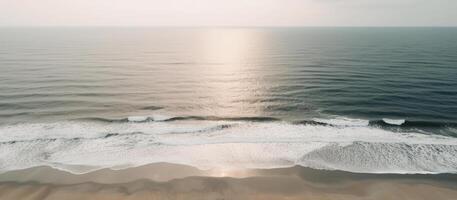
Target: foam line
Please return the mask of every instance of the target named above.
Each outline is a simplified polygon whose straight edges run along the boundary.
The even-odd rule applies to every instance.
[[[66,121],[51,123],[20,124],[0,126],[0,171],[8,171],[46,165],[75,173],[83,173],[102,168],[121,168],[137,166],[151,163],[164,162],[189,165],[204,169],[219,167],[226,168],[273,168],[297,165],[321,169],[339,170],[364,173],[457,173],[457,138],[408,132],[395,132],[367,125],[365,121],[349,120],[325,121],[330,124],[316,123],[290,123],[282,121],[235,121],[188,119],[175,121],[145,121],[141,123],[134,123],[127,121]]]

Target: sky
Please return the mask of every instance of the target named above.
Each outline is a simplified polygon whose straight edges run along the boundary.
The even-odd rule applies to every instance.
[[[457,26],[457,0],[0,0],[0,26]]]

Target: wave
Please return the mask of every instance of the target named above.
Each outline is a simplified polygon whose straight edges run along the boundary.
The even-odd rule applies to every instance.
[[[165,107],[153,106],[147,106],[140,108],[143,110],[160,110],[164,108]]]
[[[386,118],[378,120],[370,120],[356,119],[337,117],[338,118],[322,119],[318,119],[304,120],[292,122],[295,124],[312,125],[330,126],[337,127],[370,127],[383,129],[396,132],[419,132],[425,134],[437,134],[441,135],[457,137],[457,123],[447,122],[441,122],[419,121],[411,121],[403,119],[388,119]]]
[[[154,121],[154,118],[149,117],[145,116],[131,116],[127,118],[127,121],[132,122],[139,122]]]
[[[367,120],[359,119],[355,119],[343,117],[338,117],[334,118],[326,119],[314,118],[313,121],[330,125],[339,126],[365,126],[369,125],[369,121]]]
[[[145,122],[153,122],[151,121],[160,122],[184,121],[196,120],[203,121],[243,121],[258,122],[281,121],[280,119],[271,117],[228,117],[206,116],[174,116],[174,117],[163,115],[153,115],[149,116],[130,116],[126,118],[115,119],[95,117],[89,118],[79,118],[78,120],[85,121],[89,121],[112,122],[138,122],[136,123]]]
[[[199,116],[186,116],[182,117],[174,117],[164,120],[165,121],[171,121],[190,120],[197,120],[216,121],[242,121],[259,122],[278,121],[280,121],[280,119],[271,117],[225,117],[205,116],[206,117]]]
[[[457,127],[457,123],[450,122],[446,122],[426,121],[413,121],[402,119],[390,119],[384,118],[380,120],[370,120],[369,123],[370,126],[376,126],[381,127],[385,126],[390,127],[394,126],[406,128],[440,128],[453,127]]]
[[[405,120],[403,119],[393,119],[383,118],[382,120],[386,123],[392,125],[401,125],[405,123]]]
[[[314,118],[305,120],[291,121],[285,121],[279,118],[258,116],[252,117],[230,117],[208,116],[173,116],[154,114],[153,115],[141,116],[131,116],[124,118],[113,119],[107,118],[80,118],[75,121],[82,121],[112,123],[131,123],[168,122],[199,121],[208,121],[247,122],[284,122],[299,125],[329,126],[336,127],[371,127],[378,128],[394,132],[406,132],[426,134],[435,134],[453,137],[457,137],[457,123],[447,122],[423,121],[412,121],[404,119],[391,119],[387,118],[370,120],[364,119],[359,119],[337,116],[332,116],[332,118]]]
[[[377,127],[378,123],[388,123],[383,120],[371,121],[345,118],[333,119],[314,119],[290,123],[274,118],[243,117],[237,118],[211,117],[176,117],[153,116],[147,117],[117,119],[89,118],[78,120],[49,123],[28,123],[0,126],[0,171],[7,171],[45,165],[77,173],[83,173],[102,168],[116,168],[128,166],[138,166],[151,163],[164,162],[190,165],[204,169],[221,167],[226,168],[274,168],[298,165],[320,169],[339,170],[364,173],[457,173],[457,138],[445,136],[410,132],[393,131]],[[408,120],[404,124],[394,126],[408,126]],[[80,168],[74,166],[86,166]]]
[[[337,126],[365,126],[388,127],[396,126],[402,127],[433,128],[457,127],[457,123],[449,122],[423,121],[413,121],[402,119],[392,119],[386,118],[370,120],[349,118],[336,116],[332,118],[315,118],[304,120],[294,121],[291,123],[298,124],[318,125]],[[97,117],[83,118],[76,119],[82,121],[116,122],[124,123],[122,122],[153,122],[151,121],[160,122],[185,121],[234,121],[257,122],[262,122],[285,121],[279,118],[258,116],[252,117],[230,117],[208,116],[172,116],[153,114],[155,115],[139,116],[131,116],[124,118],[117,118],[119,119]]]

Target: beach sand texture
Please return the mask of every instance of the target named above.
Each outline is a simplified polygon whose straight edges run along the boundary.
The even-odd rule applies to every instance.
[[[162,163],[120,170],[103,169],[85,174],[77,175],[47,167],[41,167],[4,173],[0,177],[0,199],[11,200],[23,199],[27,200],[94,199],[98,200],[111,199],[236,199],[356,199],[422,199],[426,200],[435,199],[455,199],[457,195],[457,176],[451,174],[429,175],[412,175],[358,174],[336,171],[328,171],[297,167],[277,169],[221,170],[201,170],[188,166]]]

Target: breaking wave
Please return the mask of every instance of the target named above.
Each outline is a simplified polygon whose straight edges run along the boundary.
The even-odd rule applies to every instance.
[[[457,173],[457,138],[448,136],[415,132],[410,129],[399,129],[392,130],[387,127],[416,127],[413,125],[430,125],[436,127],[447,127],[453,124],[422,123],[418,122],[382,120],[363,120],[338,117],[331,119],[315,119],[293,122],[287,122],[276,118],[264,117],[240,117],[236,118],[200,116],[171,117],[155,115],[131,117],[120,119],[90,118],[50,123],[29,123],[6,125],[0,127],[0,171],[8,171],[45,165],[76,173],[84,173],[102,168],[124,168],[159,162],[165,162],[190,165],[204,169],[219,167],[228,168],[273,168],[297,165],[321,169],[336,170],[365,173]]]

